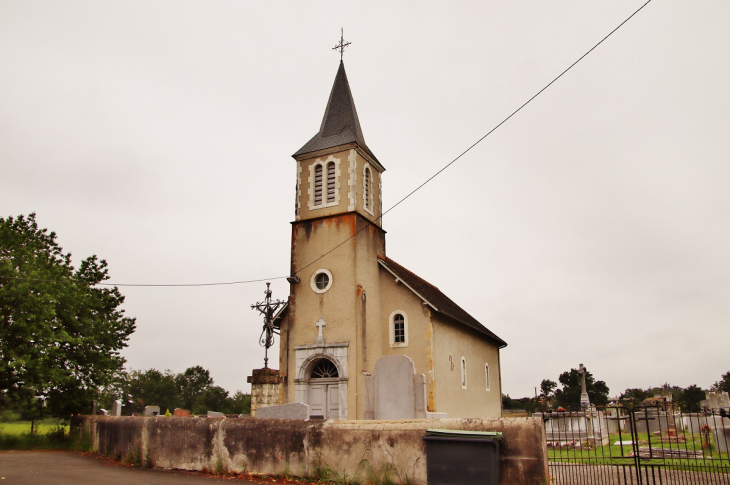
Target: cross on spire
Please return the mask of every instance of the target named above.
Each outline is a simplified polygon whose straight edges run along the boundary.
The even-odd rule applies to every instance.
[[[352,43],[350,42],[345,42],[344,39],[344,28],[341,28],[341,39],[339,44],[334,47],[333,46],[333,50],[339,50],[341,55],[341,61],[343,60],[343,56],[344,50],[347,47]]]

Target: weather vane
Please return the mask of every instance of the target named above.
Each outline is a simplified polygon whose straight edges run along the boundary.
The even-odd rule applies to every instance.
[[[340,43],[333,48],[333,50],[339,50],[339,51],[341,55],[341,60],[342,62],[343,58],[344,49],[352,43],[350,42],[345,42],[344,39],[344,28],[341,28],[341,38]]]
[[[262,333],[260,337],[260,345],[265,347],[265,368],[268,368],[268,349],[273,345],[274,339],[274,333],[273,318],[278,308],[287,302],[279,300],[272,301],[271,298],[272,292],[270,289],[270,282],[266,282],[265,300],[262,302],[258,302],[250,307],[259,311],[264,317],[264,323]]]

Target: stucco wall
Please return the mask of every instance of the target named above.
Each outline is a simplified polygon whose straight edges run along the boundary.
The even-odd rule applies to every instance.
[[[436,313],[434,319],[435,362],[436,402],[437,411],[448,412],[450,417],[501,417],[501,400],[499,360],[499,350],[496,344],[485,339],[475,332]],[[465,357],[467,374],[467,388],[462,390],[461,375],[461,357]],[[490,391],[486,389],[485,363],[489,363],[490,377]]]
[[[355,212],[327,218],[296,222],[292,228],[292,271],[299,275],[301,283],[291,286],[288,317],[281,325],[280,371],[283,379],[282,402],[296,402],[296,383],[297,375],[296,346],[312,346],[316,344],[318,329],[315,325],[321,317],[326,323],[323,332],[324,344],[347,343],[347,374],[339,376],[347,379],[347,415],[349,419],[362,418],[364,413],[364,377],[361,370],[371,371],[381,347],[379,283],[377,255],[384,253],[384,235],[381,229],[371,224]],[[311,287],[311,276],[320,269],[325,269],[332,274],[332,286],[324,293],[316,293]],[[319,260],[324,252],[344,242],[348,241]]]
[[[134,456],[150,466],[194,470],[228,471],[270,474],[287,473],[298,476],[311,476],[319,469],[329,469],[365,481],[369,473],[381,474],[390,469],[394,482],[404,482],[408,476],[421,484],[426,484],[426,449],[422,438],[427,428],[461,429],[480,431],[500,431],[504,436],[500,461],[501,483],[510,485],[547,483],[547,457],[543,424],[538,418],[416,420],[398,421],[329,421],[269,420],[249,418],[227,419],[143,417],[80,416],[73,419],[73,429],[86,429],[91,433],[94,451],[118,459],[135,461]]]

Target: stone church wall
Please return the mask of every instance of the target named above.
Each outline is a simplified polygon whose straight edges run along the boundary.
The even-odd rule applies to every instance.
[[[329,469],[362,482],[369,475],[382,475],[390,469],[393,482],[404,482],[408,478],[419,484],[426,484],[426,455],[423,437],[427,428],[436,428],[502,432],[504,437],[502,445],[500,483],[521,484],[548,483],[546,441],[542,421],[536,418],[463,419],[384,421],[337,421],[273,420],[250,418],[212,418],[77,416],[72,420],[72,429],[77,433],[84,430],[91,435],[94,451],[113,458],[149,466],[193,470],[259,473],[271,475],[285,473],[301,477],[312,476],[318,470]]]

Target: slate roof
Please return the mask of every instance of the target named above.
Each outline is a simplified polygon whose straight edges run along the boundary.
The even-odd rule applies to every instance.
[[[343,62],[341,61],[329,99],[319,132],[292,156],[295,156],[351,143],[356,143],[377,162],[380,163],[370,149],[366,145],[357,114],[354,101],[347,78]]]
[[[436,287],[426,281],[392,260],[386,257],[378,256],[379,263],[394,275],[422,299],[428,303],[435,311],[444,315],[498,342],[500,348],[504,347],[508,344],[485,327],[449,298]]]

